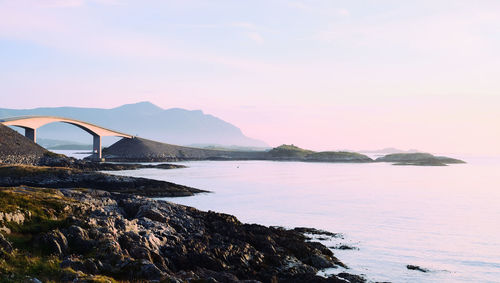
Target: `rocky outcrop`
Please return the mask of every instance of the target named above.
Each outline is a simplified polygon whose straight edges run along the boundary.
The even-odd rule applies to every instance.
[[[363,282],[360,276],[344,274],[340,277],[334,276],[327,278],[316,276],[318,270],[331,267],[344,266],[329,249],[318,242],[310,242],[300,230],[287,230],[282,228],[240,223],[234,216],[213,212],[204,212],[188,207],[161,201],[156,201],[142,197],[94,190],[72,190],[62,189],[63,201],[68,207],[66,215],[70,217],[57,228],[41,232],[33,237],[32,246],[37,247],[44,247],[47,253],[60,258],[60,268],[70,268],[74,273],[64,275],[66,280],[70,281],[88,276],[107,276],[112,278],[131,282],[144,281],[183,282]],[[0,237],[0,248],[5,246]],[[18,188],[16,192],[21,193],[24,189]],[[28,194],[34,190],[29,190],[22,193]]]
[[[87,188],[147,196],[154,197],[167,197],[190,196],[196,193],[207,192],[205,191],[181,185],[169,182],[149,179],[124,176],[118,176],[102,173],[62,167],[21,166],[0,166],[0,186],[20,186],[22,185],[35,187],[54,188]]]
[[[464,161],[447,157],[439,156],[435,156],[431,154],[427,153],[399,153],[395,154],[390,154],[376,159],[375,162],[391,162],[395,165],[404,165],[427,166],[445,166],[449,164],[454,164],[465,163]]]
[[[362,154],[351,152],[331,152],[325,151],[327,152],[319,152],[308,154],[305,158],[306,161],[317,162],[333,162],[356,163],[373,162],[373,160],[367,156]]]
[[[416,265],[408,265],[406,266],[408,270],[413,270],[423,272],[425,273],[430,271],[429,270]]]

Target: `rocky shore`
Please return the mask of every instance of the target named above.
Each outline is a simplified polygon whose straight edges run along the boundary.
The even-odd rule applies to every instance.
[[[27,186],[49,188],[87,188],[103,190],[111,192],[118,192],[153,197],[168,197],[191,196],[196,193],[208,192],[205,191],[181,185],[169,182],[142,178],[112,175],[98,172],[81,170],[68,167],[51,167],[43,166],[15,165],[5,165],[0,167],[0,186],[6,187],[26,185]]]
[[[0,225],[6,237],[0,235],[0,275],[2,280],[24,282],[54,281],[61,282],[113,282],[117,280],[128,282],[147,281],[160,282],[365,282],[360,276],[343,273],[326,278],[315,275],[319,269],[344,266],[328,248],[319,243],[311,242],[303,235],[304,229],[293,230],[240,223],[234,216],[211,212],[204,212],[188,207],[127,194],[113,193],[95,190],[55,190],[15,187],[0,189],[0,211],[5,214],[17,214],[16,218],[0,218]]]

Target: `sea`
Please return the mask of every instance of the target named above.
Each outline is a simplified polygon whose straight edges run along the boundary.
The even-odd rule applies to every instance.
[[[468,164],[456,164],[448,166],[395,166],[388,163],[371,163],[361,164],[259,161],[197,161],[176,163],[188,166],[182,169],[144,169],[114,172],[110,174],[142,177],[168,181],[210,191],[190,197],[172,198],[161,198],[167,201],[190,206],[206,211],[210,210],[234,215],[242,222],[289,228],[300,227],[310,227],[338,233],[340,236],[316,239],[332,249],[336,257],[346,264],[349,269],[333,268],[320,271],[320,275],[336,274],[343,271],[364,276],[370,282],[500,282],[500,157],[462,157]],[[428,272],[407,269],[408,265],[418,266]],[[341,245],[354,249],[338,249]]]

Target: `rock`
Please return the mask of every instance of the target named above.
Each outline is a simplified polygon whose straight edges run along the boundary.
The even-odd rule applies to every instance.
[[[342,250],[359,250],[358,248],[347,245],[342,244],[343,245],[334,246],[329,248],[335,249]]]
[[[343,272],[341,273],[340,273],[336,276],[345,279],[349,282],[352,283],[365,283],[367,280],[361,276],[357,275],[350,274],[348,273]]]
[[[157,208],[151,206],[153,205],[149,204],[148,205],[144,205],[140,207],[138,212],[137,213],[136,218],[144,217],[148,218],[154,221],[165,223],[167,222],[169,218],[165,214],[160,212]]]
[[[319,255],[316,254],[312,255],[311,254],[309,261],[311,266],[316,267],[314,268],[322,269],[332,267],[334,266],[334,263],[323,255]]]
[[[413,270],[423,272],[425,273],[430,271],[429,270],[416,265],[408,265],[406,266],[408,270]]]
[[[79,258],[75,257],[68,257],[61,262],[61,268],[71,268],[76,271],[80,271],[87,274],[96,274],[98,273],[98,269],[96,264],[91,260],[87,259],[83,260]]]
[[[321,236],[340,237],[340,234],[322,230],[317,229],[313,228],[301,227],[297,227],[292,230],[305,234],[309,234]]]
[[[67,254],[68,250],[68,243],[65,235],[58,230],[55,230],[42,234],[37,241],[40,247],[50,253],[56,255],[61,256]]]
[[[60,191],[70,207],[67,211],[73,212],[69,227],[57,229],[36,236],[35,241],[39,247],[45,247],[50,253],[58,255],[62,259],[61,268],[70,268],[78,274],[66,275],[65,279],[83,281],[91,275],[112,275],[116,280],[131,281],[152,281],[169,280],[173,282],[248,282],[339,282],[340,278],[323,278],[316,275],[319,269],[344,265],[334,257],[333,252],[320,243],[308,241],[301,231],[313,231],[305,228],[294,230],[241,223],[235,216],[213,212],[204,212],[188,207],[131,195],[91,190],[71,190],[65,189]]]
[[[13,222],[18,224],[22,224],[26,219],[24,213],[23,213],[19,211],[15,211],[17,212],[8,213],[0,212],[0,221],[7,222]]]
[[[77,253],[84,253],[89,251],[94,245],[94,241],[91,241],[88,235],[88,232],[81,227],[80,226],[72,225],[64,231],[66,237],[68,241],[68,244],[71,250]]]
[[[13,248],[10,242],[0,233],[0,251],[8,254],[12,252],[13,250]]]
[[[98,172],[92,172],[73,168],[53,167],[27,166],[0,166],[0,186],[8,187],[25,185],[27,186],[47,188],[88,188],[93,189],[154,197],[190,196],[196,193],[207,192],[207,191],[197,189],[164,181],[141,178],[122,176],[116,176]],[[12,217],[22,217],[24,222],[24,215],[18,213],[17,215],[5,214],[0,216],[9,221],[21,221]]]

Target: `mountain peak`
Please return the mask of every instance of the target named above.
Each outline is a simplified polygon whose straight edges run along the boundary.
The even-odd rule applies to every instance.
[[[147,112],[148,111],[154,111],[156,112],[165,110],[158,106],[148,101],[144,101],[140,102],[128,104],[125,104],[121,106],[112,109],[117,110],[122,110],[143,111]]]

